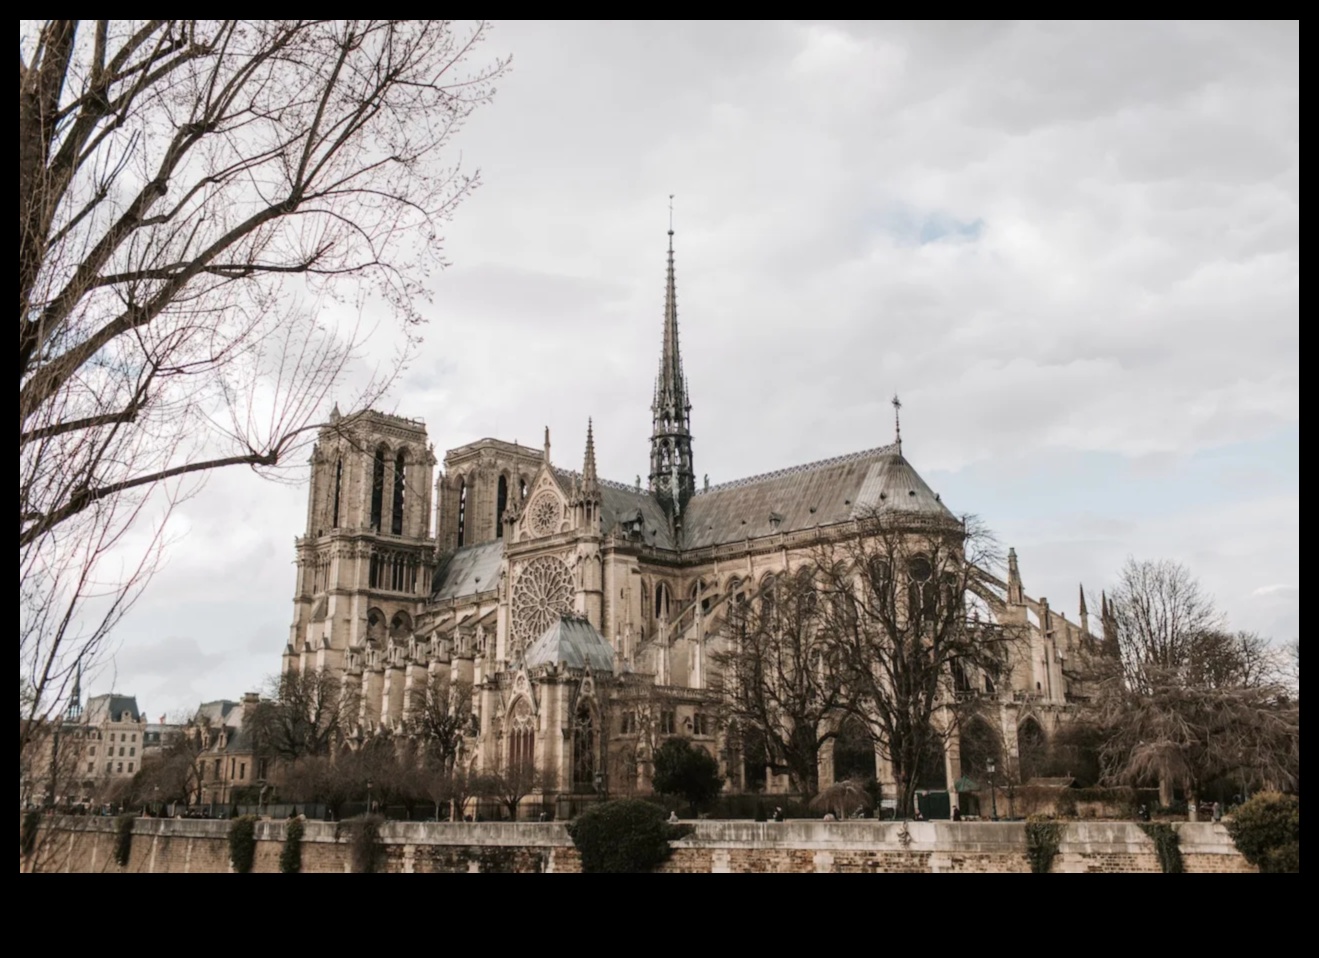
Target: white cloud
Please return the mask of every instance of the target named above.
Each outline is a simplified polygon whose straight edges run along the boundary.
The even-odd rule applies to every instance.
[[[1196,456],[1267,436],[1294,435],[1299,421],[1299,44],[1296,24],[649,24],[501,23],[490,48],[515,53],[514,72],[459,138],[466,163],[482,166],[485,185],[460,209],[444,243],[454,266],[436,279],[425,346],[390,400],[400,413],[425,417],[438,450],[491,434],[535,442],[548,422],[558,459],[575,465],[588,416],[594,416],[602,472],[625,481],[644,469],[650,392],[658,351],[667,194],[676,193],[678,283],[684,354],[693,394],[698,470],[719,481],[882,443],[891,438],[890,394],[902,393],[907,450],[921,471],[981,470],[1013,477],[1012,493],[987,520],[1016,534],[1024,568],[1061,570],[1055,591],[1110,578],[1127,554],[1182,558],[1214,588],[1233,619],[1279,630],[1298,620],[1297,595],[1252,596],[1259,583],[1297,581],[1299,502],[1286,497],[1258,501],[1248,482],[1224,483],[1221,465]],[[302,529],[302,494],[242,477],[213,482],[187,510],[188,537],[124,631],[124,649],[163,639],[154,617],[206,610],[173,632],[223,654],[204,695],[238,694],[276,666],[288,620],[293,536]],[[1026,527],[1036,501],[1075,481],[1043,469],[1082,455],[1122,456],[1156,471],[1187,461],[1190,500],[1212,486],[1216,503],[1173,509],[1160,521],[1135,520],[1119,488],[1095,499],[1088,518],[1067,501],[1046,528]],[[1250,465],[1295,477],[1294,459]]]

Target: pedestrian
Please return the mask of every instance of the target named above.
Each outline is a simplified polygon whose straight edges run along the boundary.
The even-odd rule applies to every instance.
[[[1212,805],[1212,821],[1216,822],[1220,822],[1222,818],[1222,811],[1221,804],[1216,800]]]
[[[679,819],[677,815],[676,810],[671,810],[667,820],[669,824],[679,824]]]
[[[961,821],[962,817],[961,811],[959,806],[954,806],[952,810],[952,821],[957,822]]]
[[[781,806],[776,806],[773,815],[773,821],[778,822],[784,822],[784,813]]]

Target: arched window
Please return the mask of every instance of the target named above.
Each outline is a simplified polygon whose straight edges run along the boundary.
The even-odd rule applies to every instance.
[[[655,602],[654,611],[656,620],[659,621],[667,620],[670,612],[670,594],[666,585],[662,582],[656,584],[655,593]]]
[[[338,528],[340,523],[340,515],[342,484],[343,466],[342,457],[336,462],[335,471],[333,501],[332,524],[332,528]]]
[[[1029,716],[1018,726],[1018,749],[1022,780],[1027,781],[1032,778],[1043,774],[1047,759],[1047,740],[1041,726],[1034,717]]]
[[[405,478],[406,466],[404,450],[400,450],[396,458],[393,488],[391,527],[392,535],[402,535],[404,530]]]
[[[528,488],[528,484],[525,477],[519,477],[519,489],[520,501],[525,501],[527,496]]]
[[[497,506],[496,529],[496,538],[503,538],[503,520],[507,505],[508,491],[508,480],[506,475],[500,475],[497,487]]]
[[[574,721],[573,750],[573,784],[575,792],[589,792],[595,789],[596,757],[596,733],[593,713],[588,703],[583,703],[577,710]]]
[[[467,485],[464,478],[460,480],[458,498],[457,535],[457,543],[458,547],[462,547],[465,543],[465,530],[467,499]]]
[[[371,502],[371,531],[376,532],[381,531],[382,514],[383,508],[385,460],[385,446],[379,446],[375,453],[373,463]]]
[[[534,717],[527,699],[523,698],[518,701],[513,710],[508,742],[508,770],[520,772],[534,767]]]

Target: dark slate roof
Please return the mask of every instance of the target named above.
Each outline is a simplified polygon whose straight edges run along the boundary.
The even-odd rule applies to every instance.
[[[89,722],[96,724],[104,721],[119,722],[125,712],[130,714],[132,722],[140,722],[141,718],[135,696],[127,696],[116,693],[109,693],[89,698],[85,714]]]
[[[434,578],[433,598],[442,600],[460,598],[492,590],[496,587],[504,550],[504,539],[497,539],[490,542],[461,548],[442,560]]]
[[[612,648],[586,618],[565,615],[530,646],[523,657],[527,667],[549,664],[561,664],[578,670],[589,666],[593,671],[612,672],[614,655]]]
[[[602,531],[607,534],[619,523],[639,517],[642,523],[642,539],[646,544],[665,549],[674,549],[675,545],[667,517],[661,505],[648,491],[601,485],[601,511]]]
[[[207,720],[212,727],[228,724],[230,717],[239,707],[239,703],[231,700],[217,700],[200,704],[196,714],[196,721]],[[240,717],[241,712],[237,712]]]
[[[790,533],[858,518],[877,512],[951,519],[955,518],[894,446],[887,446],[732,482],[698,492],[688,505],[684,526],[684,547],[689,549],[722,544],[780,533]]]

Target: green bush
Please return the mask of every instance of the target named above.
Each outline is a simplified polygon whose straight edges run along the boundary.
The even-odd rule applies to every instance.
[[[131,814],[123,814],[116,819],[116,835],[113,856],[116,863],[121,867],[126,867],[130,859],[135,816]]]
[[[583,873],[642,873],[651,871],[667,859],[671,850],[669,842],[690,833],[691,826],[667,824],[662,809],[646,801],[626,799],[601,803],[590,808],[567,826],[569,832],[581,856]]]
[[[1179,836],[1176,830],[1169,823],[1140,823],[1140,829],[1154,841],[1162,873],[1183,873],[1183,859],[1180,851]]]
[[[717,761],[702,749],[695,747],[685,738],[669,738],[654,752],[654,789],[663,794],[680,796],[687,801],[693,814],[720,793],[723,783]]]
[[[366,814],[343,820],[336,830],[336,839],[346,832],[350,845],[350,859],[352,871],[356,873],[376,873],[382,870],[385,858],[383,841],[381,835],[381,828],[385,821],[383,816],[376,814]]]
[[[41,810],[33,809],[26,812],[22,818],[20,832],[20,853],[23,858],[29,858],[34,854],[42,817]]]
[[[1299,797],[1264,791],[1236,809],[1226,826],[1236,846],[1246,860],[1264,872],[1299,873]]]
[[[232,820],[229,827],[228,840],[231,864],[236,873],[244,874],[250,872],[254,863],[256,847],[255,827],[258,820],[255,816],[245,815]]]
[[[1060,846],[1062,827],[1057,822],[1033,816],[1026,821],[1027,855],[1032,873],[1048,873]]]
[[[279,861],[279,868],[281,873],[300,873],[302,861],[302,840],[304,833],[304,826],[301,820],[294,819],[288,823]]]

